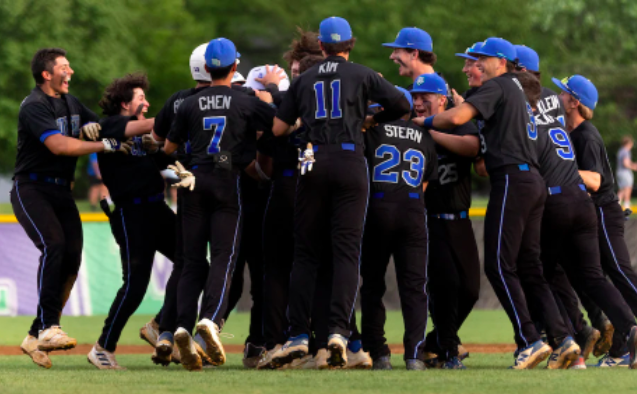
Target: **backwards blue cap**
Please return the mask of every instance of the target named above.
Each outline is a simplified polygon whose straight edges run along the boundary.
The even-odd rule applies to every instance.
[[[352,39],[353,36],[351,28],[347,20],[339,17],[330,17],[322,21],[319,28],[319,34],[318,39],[324,43],[338,43]]]
[[[559,80],[556,78],[552,78],[552,81],[562,90],[572,95],[575,99],[579,100],[581,104],[592,110],[595,109],[598,99],[598,92],[595,86],[591,81],[580,75],[573,75],[573,76]]]
[[[472,52],[477,56],[483,56],[503,58],[510,61],[515,62],[517,56],[515,47],[508,41],[504,39],[495,37],[492,37],[485,40],[483,47],[478,51]]]
[[[539,62],[540,60],[538,54],[533,49],[523,45],[515,45],[517,60],[518,58],[518,66],[525,68],[530,71],[539,72]]]
[[[411,95],[409,91],[406,89],[399,86],[394,86],[401,92],[402,92],[405,97],[408,101],[410,106],[410,110],[413,111],[413,100]],[[370,110],[372,108],[377,108],[381,106],[380,104],[376,103],[369,106]]]
[[[210,41],[206,49],[204,57],[207,65],[210,69],[217,68],[221,68],[229,66],[236,62],[240,55],[237,51],[233,42],[225,38],[218,38]]]
[[[433,44],[431,36],[424,30],[414,27],[407,27],[402,29],[401,29],[393,43],[385,43],[381,46],[393,48],[408,48],[431,52],[433,51]]]
[[[423,74],[418,77],[413,85],[411,93],[434,93],[438,94],[447,95],[447,85],[444,79],[435,73],[430,73],[428,74]]]
[[[477,42],[470,47],[466,49],[464,53],[456,53],[455,56],[460,57],[471,60],[477,60],[477,55],[473,55],[476,51],[480,51],[482,48],[484,44],[484,42]]]

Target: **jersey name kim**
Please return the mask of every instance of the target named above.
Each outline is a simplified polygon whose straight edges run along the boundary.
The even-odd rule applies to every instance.
[[[405,139],[409,139],[414,141],[420,143],[422,139],[422,132],[409,127],[404,127],[387,124],[384,127],[387,137],[394,138]]]
[[[216,95],[212,96],[202,96],[198,98],[199,103],[199,107],[201,111],[215,110],[226,110],[230,109],[231,101],[232,97],[224,95]]]

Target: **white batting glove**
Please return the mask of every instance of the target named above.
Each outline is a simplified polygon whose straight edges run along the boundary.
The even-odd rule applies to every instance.
[[[306,172],[312,171],[313,165],[316,161],[314,157],[314,153],[313,148],[311,143],[308,143],[306,150],[302,151],[299,148],[299,162],[298,167],[301,171],[301,175],[305,175]]]
[[[101,127],[99,123],[89,123],[85,125],[80,129],[80,139],[96,141],[99,137],[99,133],[101,129]]]
[[[102,139],[102,143],[104,144],[104,153],[109,153],[120,152],[125,154],[129,154],[131,152],[133,143],[130,139],[126,141],[119,141],[113,138],[109,138],[107,139]]]
[[[177,183],[172,185],[172,187],[179,188],[187,188],[191,191],[193,191],[195,187],[195,182],[196,178],[192,172],[186,170],[184,166],[177,160],[174,165],[168,165],[168,169],[173,170],[177,176],[182,180]]]

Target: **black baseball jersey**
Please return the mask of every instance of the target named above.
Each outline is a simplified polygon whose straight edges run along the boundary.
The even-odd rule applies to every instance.
[[[538,113],[535,117],[538,132],[537,145],[540,168],[540,172],[544,179],[548,187],[577,185],[583,183],[578,171],[577,162],[575,158],[575,150],[568,134],[565,130],[563,125],[556,119],[547,114]]]
[[[257,142],[257,150],[262,154],[271,157],[276,168],[291,169],[295,168],[298,164],[299,148],[305,149],[302,136],[305,132],[305,127],[303,126],[290,134],[285,136],[275,137],[271,131],[265,132]]]
[[[191,166],[216,163],[222,165],[231,163],[235,168],[244,169],[256,156],[256,131],[271,131],[275,110],[269,105],[256,98],[226,86],[208,87],[185,99],[180,105],[167,139],[174,143],[182,143],[190,139],[192,153]]]
[[[537,104],[537,111],[542,114],[547,114],[553,118],[558,121],[563,125],[565,125],[565,113],[560,101],[558,94],[552,90],[546,87],[542,87],[541,97]]]
[[[44,144],[45,139],[54,134],[61,134],[68,137],[79,138],[81,126],[87,123],[98,121],[98,116],[79,102],[73,95],[63,95],[59,98],[54,98],[45,94],[39,87],[35,87],[22,103],[19,112],[18,127],[17,152],[14,175],[36,173],[45,176],[63,178],[69,181],[74,179],[77,157],[54,155]]]
[[[387,193],[402,192],[415,192],[422,193],[422,184],[436,178],[437,158],[433,140],[429,132],[421,128],[410,121],[400,120],[380,124],[368,130],[365,134],[365,153],[369,166],[369,176],[372,192],[383,192]]]
[[[483,155],[488,173],[502,166],[528,164],[537,168],[538,166],[536,150],[534,142],[537,137],[537,132],[531,108],[527,101],[521,85],[514,73],[505,73],[486,82],[465,101],[475,107],[479,113],[479,120],[484,120],[484,126],[480,132],[483,137],[484,147]]]
[[[307,129],[307,141],[317,145],[348,143],[363,144],[362,126],[370,100],[388,108],[402,99],[403,94],[390,83],[369,68],[358,64],[347,62],[343,57],[329,56],[322,62],[312,67],[298,77],[294,79],[278,110],[276,116],[287,124],[294,124],[299,116]]]
[[[613,201],[617,201],[617,197],[614,191],[614,178],[603,140],[595,126],[589,121],[583,121],[576,129],[572,130],[570,134],[571,140],[575,149],[577,163],[579,170],[595,172],[601,174],[601,183],[597,192],[591,192],[591,196],[597,206],[601,206]]]
[[[127,155],[122,153],[98,153],[98,162],[103,181],[108,190],[111,197],[115,203],[160,194],[164,189],[164,180],[152,156],[143,149],[142,138],[136,135],[133,139],[133,145],[131,153]],[[126,140],[125,130],[129,121],[138,119],[134,116],[113,115],[99,120],[102,129],[100,133],[102,138],[114,138],[121,141]]]
[[[458,155],[451,152],[439,144],[435,144],[438,163],[438,172],[437,179],[429,183],[425,195],[425,199],[428,213],[432,214],[449,213],[456,213],[469,210],[471,203],[471,168],[474,158]],[[447,133],[461,136],[468,135],[473,135],[478,137],[478,132],[477,128],[473,122],[469,122],[451,130],[444,131]]]

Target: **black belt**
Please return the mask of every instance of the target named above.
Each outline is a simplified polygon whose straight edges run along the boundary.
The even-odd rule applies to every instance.
[[[561,194],[562,192],[562,187],[560,186],[556,186],[552,187],[548,187],[548,194],[551,195]],[[582,190],[586,192],[586,188],[584,184],[578,184],[577,186]]]
[[[40,174],[34,173],[29,173],[27,177],[15,177],[19,180],[24,180],[29,179],[27,180],[39,181],[57,185],[62,186],[69,186],[71,182],[65,178],[45,176]]]

